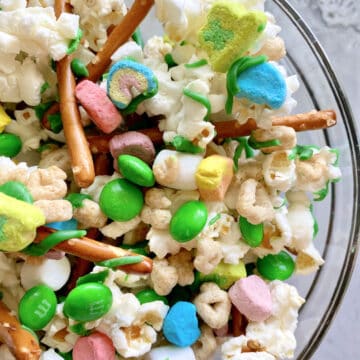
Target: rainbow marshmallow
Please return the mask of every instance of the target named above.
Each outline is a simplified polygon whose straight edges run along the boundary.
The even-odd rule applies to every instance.
[[[143,65],[132,60],[126,59],[115,63],[110,69],[107,82],[107,91],[108,95],[114,104],[121,110],[128,108],[129,112],[135,111],[138,104],[142,101],[153,96],[157,93],[158,87],[157,79],[151,69]]]
[[[226,72],[234,61],[245,54],[245,53],[258,38],[266,26],[267,19],[265,13],[258,11],[247,11],[244,6],[233,1],[225,1],[215,2],[208,15],[207,24],[200,30],[199,37],[199,41],[202,48],[208,53],[213,69],[218,72]]]

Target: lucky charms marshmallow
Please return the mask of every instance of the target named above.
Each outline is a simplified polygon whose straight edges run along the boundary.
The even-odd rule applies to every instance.
[[[0,355],[2,359],[39,360],[196,359],[284,359],[293,357],[296,344],[295,335],[299,309],[305,301],[294,287],[285,282],[294,274],[308,274],[317,270],[324,262],[313,241],[319,229],[312,206],[326,197],[330,184],[340,180],[338,149],[298,143],[296,132],[326,128],[336,124],[336,114],[331,109],[290,115],[296,104],[294,94],[299,85],[296,75],[289,75],[280,62],[287,52],[274,17],[265,11],[264,0],[184,0],[136,0],[129,9],[123,0],[63,1],[0,1],[0,57],[0,262],[3,276],[0,276]],[[139,26],[153,6],[165,32],[149,37]]]

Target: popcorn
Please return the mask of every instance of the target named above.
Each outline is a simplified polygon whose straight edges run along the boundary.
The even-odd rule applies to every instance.
[[[294,333],[297,324],[298,310],[304,302],[297,292],[296,288],[278,280],[269,283],[273,304],[272,316],[263,322],[250,322],[246,329],[246,338],[258,341],[265,350],[274,356],[280,358],[293,357],[294,351],[296,344]],[[276,337],[272,336],[276,332]]]
[[[53,7],[29,7],[21,6],[15,2],[12,7],[7,6],[5,1],[3,6],[8,10],[14,11],[3,11],[0,21],[0,56],[10,65],[5,68],[2,66],[0,70],[0,98],[2,101],[13,102],[25,101],[28,105],[34,106],[39,104],[41,99],[40,94],[41,87],[45,82],[43,75],[40,71],[39,64],[44,61],[49,62],[49,56],[55,60],[59,60],[66,55],[68,45],[71,39],[76,37],[79,25],[79,16],[70,14],[64,14],[56,21]],[[21,62],[15,57],[21,53],[26,55],[25,60]]]

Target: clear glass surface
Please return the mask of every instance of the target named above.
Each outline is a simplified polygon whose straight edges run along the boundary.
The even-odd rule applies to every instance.
[[[338,123],[335,127],[322,131],[303,132],[299,134],[299,144],[314,144],[320,146],[326,145],[340,150],[340,165],[343,176],[341,181],[331,187],[328,197],[324,201],[314,204],[315,215],[319,224],[319,232],[314,243],[326,262],[317,273],[310,276],[297,276],[288,281],[296,286],[299,292],[307,301],[300,310],[299,321],[296,336],[298,342],[295,359],[300,360],[310,359],[330,325],[336,311],[339,307],[352,273],[358,248],[359,220],[359,151],[358,136],[351,112],[342,90],[325,54],[317,40],[303,20],[285,0],[267,0],[265,9],[272,13],[282,28],[281,36],[284,40],[287,48],[287,55],[283,62],[290,74],[297,74],[301,85],[295,95],[298,105],[294,112],[305,112],[315,109],[333,109],[337,112]],[[142,24],[142,30],[145,40],[154,34],[161,35],[161,27],[152,12]]]

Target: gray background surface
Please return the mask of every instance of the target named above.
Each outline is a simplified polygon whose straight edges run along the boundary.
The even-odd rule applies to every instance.
[[[360,0],[288,0],[302,16],[316,35],[326,52],[351,105],[355,120],[360,128],[360,5]],[[360,258],[358,257],[350,284],[343,301],[330,328],[312,359],[313,360],[360,360]]]

